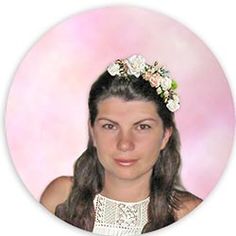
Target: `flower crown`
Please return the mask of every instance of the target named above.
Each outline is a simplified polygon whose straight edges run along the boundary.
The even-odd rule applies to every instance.
[[[111,76],[115,76],[117,75],[126,79],[128,78],[128,75],[133,75],[138,78],[140,75],[145,80],[149,81],[150,85],[155,88],[158,95],[163,99],[166,106],[171,112],[177,111],[180,107],[180,101],[179,97],[175,91],[177,84],[174,80],[170,78],[169,72],[164,66],[160,66],[157,61],[152,65],[147,64],[144,57],[140,55],[134,55],[130,57],[125,59],[118,59],[113,63],[108,66],[107,70]]]

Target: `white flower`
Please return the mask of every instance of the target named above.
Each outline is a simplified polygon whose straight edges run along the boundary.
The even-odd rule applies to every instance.
[[[112,76],[119,75],[120,75],[120,65],[115,63],[112,63],[114,64],[109,65],[107,69],[107,70]]]
[[[162,92],[161,86],[160,88],[159,86],[156,90],[158,95],[160,95]]]
[[[161,78],[160,82],[161,86],[164,91],[169,90],[171,88],[172,80],[170,78],[166,77],[162,78]]]
[[[167,104],[166,107],[172,112],[174,112],[180,108],[180,104],[174,100],[173,99],[169,99]]]
[[[126,63],[128,67],[128,69],[127,73],[131,75],[136,75],[134,76],[138,77],[143,73],[145,72],[145,66],[146,68],[145,59],[143,56],[139,55],[135,55],[131,57],[126,60]]]
[[[176,94],[175,93],[172,97],[173,99],[176,103],[180,103],[180,100],[178,95]]]
[[[167,98],[169,95],[169,91],[165,91],[164,93],[164,97]]]

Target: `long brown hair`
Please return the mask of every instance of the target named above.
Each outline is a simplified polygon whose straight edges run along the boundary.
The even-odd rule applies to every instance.
[[[95,81],[90,90],[88,106],[89,106],[89,121],[93,127],[98,111],[97,106],[98,102],[110,97],[118,97],[128,101],[134,100],[151,101],[155,103],[157,112],[162,120],[164,129],[172,128],[173,132],[165,148],[160,153],[154,166],[150,182],[150,201],[148,207],[148,223],[143,227],[142,233],[148,232],[159,229],[172,223],[177,219],[173,210],[178,209],[180,203],[175,192],[179,189],[183,189],[179,179],[180,157],[180,141],[179,134],[174,121],[174,114],[167,109],[165,104],[148,82],[142,79],[130,75],[128,79],[122,79],[118,76],[112,78],[109,73],[105,72]],[[77,160],[74,166],[74,177],[72,190],[68,198],[64,203],[57,206],[55,214],[65,221],[82,229],[89,231],[93,230],[95,219],[95,211],[93,203],[95,195],[102,191],[104,182],[104,169],[98,159],[96,149],[94,146],[90,134],[87,148]]]

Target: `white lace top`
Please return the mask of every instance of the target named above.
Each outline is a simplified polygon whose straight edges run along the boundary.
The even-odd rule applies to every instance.
[[[94,204],[96,213],[95,222],[93,233],[103,235],[122,236],[120,235],[132,236],[141,234],[142,229],[147,222],[147,209],[149,201],[149,197],[141,201],[135,202],[124,202],[113,200],[109,198],[105,197],[100,194],[96,194],[94,201]]]

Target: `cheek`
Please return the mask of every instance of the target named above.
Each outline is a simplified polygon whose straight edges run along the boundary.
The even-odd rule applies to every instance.
[[[153,136],[146,137],[141,140],[140,140],[136,143],[138,144],[137,147],[149,156],[152,155],[152,156],[154,155],[155,156],[159,154],[161,147],[162,141],[161,137],[160,137],[156,135],[151,135]]]
[[[101,133],[97,134],[99,135],[95,135],[96,145],[99,152],[100,150],[100,153],[106,153],[115,148],[114,147],[114,146],[116,142],[115,139],[114,135],[110,135]]]

